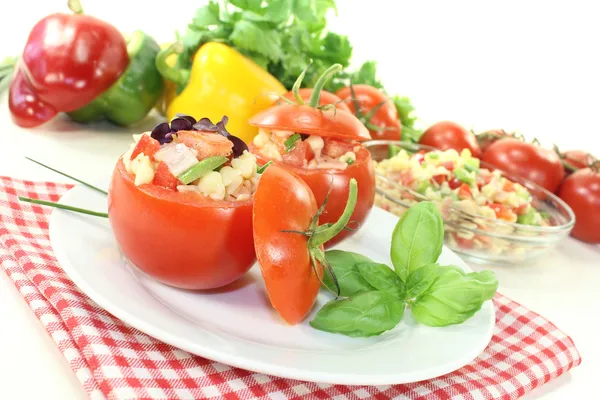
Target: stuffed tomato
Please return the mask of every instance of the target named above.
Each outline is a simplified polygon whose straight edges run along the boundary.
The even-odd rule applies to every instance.
[[[375,175],[369,151],[361,143],[370,139],[369,131],[354,115],[333,104],[322,104],[320,98],[322,85],[342,66],[334,65],[324,73],[314,87],[309,100],[305,102],[303,98],[298,92],[303,74],[294,86],[296,101],[274,106],[257,114],[250,119],[250,124],[260,129],[249,147],[261,165],[271,161],[288,169],[303,179],[313,192],[319,205],[323,204],[329,193],[327,204],[319,219],[320,224],[333,223],[341,217],[348,197],[350,179],[356,179],[358,188],[358,200],[346,229],[324,245],[330,247],[347,237],[357,230],[368,216],[374,204],[375,190]]]
[[[108,200],[108,215],[117,242],[124,256],[139,269],[160,282],[183,289],[210,289],[227,285],[245,274],[255,262],[252,221],[253,195],[258,183],[257,160],[248,150],[245,143],[225,130],[226,119],[214,125],[205,118],[197,122],[187,115],[159,125],[153,131],[133,136],[136,142],[119,159],[113,173]]]

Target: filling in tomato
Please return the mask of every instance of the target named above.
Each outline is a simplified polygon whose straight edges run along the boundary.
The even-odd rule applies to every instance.
[[[315,135],[304,135],[291,131],[272,130],[260,129],[253,142],[261,155],[269,159],[300,167],[312,169],[336,169],[343,170],[356,161],[356,154],[361,148],[357,141],[346,141]]]
[[[169,190],[181,192],[195,192],[201,195],[215,200],[240,201],[249,199],[255,193],[258,183],[257,163],[255,156],[246,150],[238,157],[233,157],[233,143],[225,137],[217,133],[192,130],[182,130],[172,134],[172,141],[163,144],[151,137],[151,131],[133,136],[135,141],[127,152],[123,154],[122,160],[127,171],[135,176],[135,185],[153,184]]]

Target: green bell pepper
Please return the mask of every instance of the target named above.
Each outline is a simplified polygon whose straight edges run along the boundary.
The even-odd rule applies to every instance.
[[[162,93],[164,87],[163,80],[155,65],[155,59],[160,49],[159,44],[150,36],[141,31],[135,31],[127,40],[127,48],[130,60],[127,68],[119,79],[106,91],[85,106],[69,113],[70,118],[76,122],[85,123],[105,119],[118,125],[125,126],[131,125],[143,119],[153,108]]]

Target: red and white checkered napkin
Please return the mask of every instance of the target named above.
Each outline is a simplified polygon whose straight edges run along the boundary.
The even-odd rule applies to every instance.
[[[0,177],[0,259],[4,269],[58,346],[92,399],[206,399],[213,398],[236,399],[295,399],[316,398],[357,399],[373,398],[444,399],[515,399],[580,364],[581,358],[571,339],[551,323],[533,312],[499,294],[494,299],[497,312],[497,323],[492,341],[481,355],[469,365],[442,377],[418,383],[389,386],[349,386],[312,383],[274,377],[231,367],[190,354],[159,341],[125,324],[102,309],[77,288],[56,262],[48,239],[48,218],[52,208],[18,202],[17,195],[55,201],[72,186],[47,182],[39,183]]]

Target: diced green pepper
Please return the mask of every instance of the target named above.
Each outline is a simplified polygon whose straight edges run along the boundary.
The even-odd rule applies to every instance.
[[[422,181],[417,185],[416,190],[417,192],[423,194],[426,192],[427,188],[431,187],[431,183],[428,181]]]
[[[465,159],[463,164],[463,168],[470,172],[478,171],[480,167],[480,160],[476,158],[467,158],[469,159]]]
[[[214,170],[220,166],[227,162],[228,158],[223,156],[213,156],[215,157],[206,158],[182,173],[177,177],[181,182],[186,185],[203,176],[209,172]]]
[[[539,225],[536,220],[536,216],[537,212],[531,207],[527,213],[519,215],[517,219],[517,223],[525,225]]]
[[[390,145],[389,144],[388,151],[388,158],[392,158],[393,157],[402,151],[402,149],[400,146]]]
[[[474,184],[475,180],[474,174],[470,174],[466,169],[462,168],[457,168],[453,170],[453,172],[457,179],[469,185]]]
[[[428,154],[427,152],[427,157],[430,159],[439,159],[439,154],[434,152],[429,152]]]

